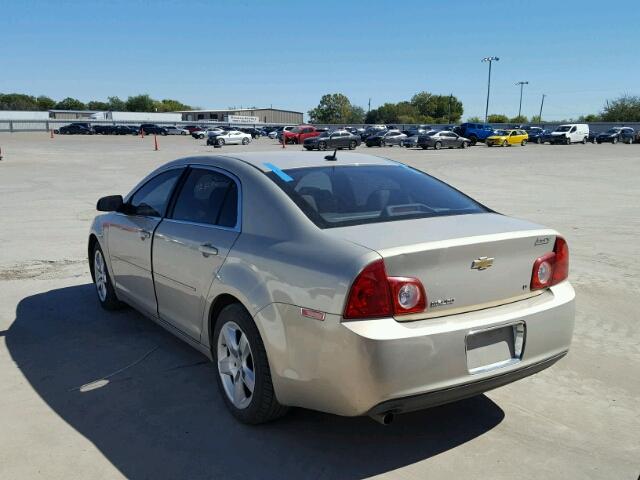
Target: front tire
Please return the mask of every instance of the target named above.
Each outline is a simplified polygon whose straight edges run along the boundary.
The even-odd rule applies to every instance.
[[[217,139],[217,143],[220,147],[221,146],[225,145],[225,140],[221,138]]]
[[[469,145],[468,146],[468,142],[464,141],[463,143],[462,141],[461,147],[462,149],[466,149]]]
[[[323,141],[318,143],[318,149],[319,151],[323,151],[326,150],[327,146],[326,142]]]
[[[212,351],[217,370],[216,379],[226,405],[232,414],[240,421],[247,424],[259,424],[273,420],[285,414],[288,409],[277,401],[273,385],[266,351],[257,328],[252,318],[242,305],[236,303],[227,306],[219,313],[214,330]]]
[[[618,138],[616,137],[614,137],[612,141],[612,145],[613,143],[614,145],[618,143]]]
[[[475,146],[478,141],[478,138],[474,135],[469,136],[471,143],[472,146]]]
[[[93,277],[96,290],[101,307],[110,311],[122,308],[124,304],[118,300],[111,280],[109,274],[101,247],[97,242],[93,251]]]
[[[436,150],[440,150],[442,145],[441,142],[437,141],[436,143],[435,141],[434,148]]]
[[[349,144],[349,150],[354,150],[357,146],[357,145],[356,141],[351,141]]]

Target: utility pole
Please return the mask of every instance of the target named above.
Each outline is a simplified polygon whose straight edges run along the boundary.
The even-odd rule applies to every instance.
[[[371,107],[371,98],[369,98],[368,103],[368,112],[366,113],[370,113]]]
[[[521,111],[523,92],[523,86],[528,84],[530,82],[526,81],[520,81],[515,84],[517,87],[519,84],[520,88],[520,100],[519,104],[518,117],[522,116],[521,115]]]
[[[487,97],[486,101],[485,118],[485,123],[487,122],[488,116],[488,110],[490,94],[491,71],[492,63],[494,61],[499,61],[499,58],[494,56],[489,56],[491,57],[486,57],[482,59],[482,62],[489,62],[488,80]]]
[[[448,119],[447,123],[449,124],[451,123],[450,119],[451,115],[451,107],[452,99],[452,95],[451,93],[449,97],[448,112]]]
[[[541,103],[539,115],[539,123],[542,124],[542,111],[544,102],[546,95],[547,94],[542,94],[542,98]]]

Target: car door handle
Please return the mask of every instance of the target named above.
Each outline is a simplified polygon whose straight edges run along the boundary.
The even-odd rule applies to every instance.
[[[151,234],[149,231],[143,230],[141,230],[139,231],[140,239],[143,241],[147,239],[148,238],[150,238]]]
[[[212,245],[210,244],[203,244],[199,246],[199,251],[201,252],[204,257],[208,257],[211,255],[218,255],[218,249]]]

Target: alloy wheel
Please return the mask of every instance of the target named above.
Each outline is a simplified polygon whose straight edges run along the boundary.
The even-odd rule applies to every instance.
[[[101,251],[96,248],[94,256],[94,274],[96,290],[100,300],[103,302],[107,299],[107,275],[106,266]]]
[[[217,349],[218,370],[225,393],[235,407],[241,409],[248,407],[252,400],[255,386],[255,371],[252,351],[245,332],[234,321],[229,321],[222,326],[218,336]]]

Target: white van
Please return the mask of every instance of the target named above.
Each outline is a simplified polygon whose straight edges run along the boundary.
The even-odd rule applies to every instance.
[[[587,124],[565,124],[557,127],[555,131],[551,132],[551,144],[564,144],[568,145],[572,143],[576,143],[580,142],[586,145],[589,135],[589,128]]]

